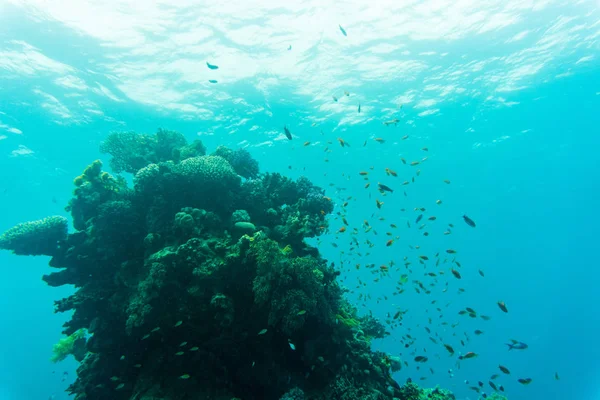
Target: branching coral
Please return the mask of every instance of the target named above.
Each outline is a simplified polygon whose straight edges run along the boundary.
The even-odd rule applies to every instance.
[[[59,243],[67,238],[68,223],[67,219],[61,216],[51,216],[40,220],[22,223],[15,226],[0,235],[0,249],[10,250],[19,255],[52,255],[56,254]]]

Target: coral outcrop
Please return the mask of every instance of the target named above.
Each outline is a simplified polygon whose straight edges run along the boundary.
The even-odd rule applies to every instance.
[[[413,385],[402,387],[391,378],[393,363],[387,354],[371,351],[371,341],[387,334],[382,324],[371,316],[359,316],[346,299],[337,279],[339,272],[303,240],[324,233],[333,206],[322,190],[303,177],[295,181],[278,174],[258,174],[258,164],[245,152],[220,147],[213,155],[207,155],[201,142],[187,143],[181,134],[160,130],[155,136],[131,133],[111,134],[101,148],[113,156],[110,163],[114,170],[135,174],[133,188],[127,187],[125,180],[102,171],[102,164],[95,160],[75,182],[75,192],[69,206],[75,230],[67,236],[65,219],[60,217],[19,225],[2,235],[1,247],[22,254],[44,254],[52,256],[49,265],[57,270],[42,278],[52,286],[75,285],[75,294],[55,302],[56,312],[74,312],[62,331],[68,337],[57,350],[58,357],[74,353],[75,342],[85,350],[74,383],[68,388],[77,400],[258,399],[416,400],[424,393]]]

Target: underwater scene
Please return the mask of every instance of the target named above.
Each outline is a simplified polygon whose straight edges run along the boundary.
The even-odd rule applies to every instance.
[[[0,400],[481,400],[600,400],[600,272],[597,259],[600,189],[600,3],[596,0],[384,0],[378,1],[169,0],[0,0],[0,324]]]

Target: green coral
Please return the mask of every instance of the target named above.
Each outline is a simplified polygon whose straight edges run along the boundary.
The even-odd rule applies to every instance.
[[[227,160],[239,176],[249,179],[252,179],[258,177],[259,171],[259,166],[257,161],[253,159],[249,152],[244,149],[232,150],[224,146],[219,146],[212,155],[220,156]]]
[[[74,357],[80,361],[82,358],[82,348],[85,343],[86,332],[84,329],[80,329],[68,336],[60,339],[58,343],[53,346],[52,353],[50,360],[55,363],[59,362],[65,359],[70,355],[74,355]]]
[[[253,240],[249,250],[257,260],[257,272],[253,284],[256,305],[268,308],[268,325],[277,327],[289,335],[301,328],[305,321],[304,315],[316,315],[326,313],[328,309],[325,293],[325,263],[317,259],[306,257],[286,257],[275,241],[268,239]],[[303,315],[298,315],[299,311],[303,311]]]
[[[75,178],[74,183],[76,187],[73,192],[75,197],[70,200],[69,204],[66,208],[72,215],[74,228],[78,230],[82,230],[86,229],[88,221],[97,215],[99,207],[104,203],[108,201],[121,199],[127,190],[126,182],[122,177],[116,178],[106,172],[102,171],[102,162],[96,159],[93,163],[86,167],[82,175]]]
[[[110,165],[113,170],[118,173],[122,172],[135,173],[149,164],[170,161],[178,162],[179,160],[205,154],[206,150],[201,141],[197,140],[190,144],[188,144],[184,136],[178,132],[167,130],[159,129],[155,135],[145,134],[141,134],[133,132],[116,132],[110,133],[100,147],[101,152],[110,154],[112,157],[110,161]]]
[[[9,229],[0,236],[0,249],[9,250],[18,255],[55,255],[58,249],[59,242],[66,240],[68,228],[68,223],[67,219],[61,216],[51,216],[40,220],[27,222],[19,224]]]

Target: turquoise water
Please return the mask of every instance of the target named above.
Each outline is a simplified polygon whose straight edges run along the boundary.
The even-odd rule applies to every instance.
[[[20,222],[56,214],[70,216],[64,209],[72,191],[72,180],[94,159],[108,160],[97,148],[111,130],[154,132],[160,127],[180,131],[190,140],[199,136],[210,151],[221,144],[250,151],[265,171],[280,172],[294,178],[304,175],[325,189],[336,205],[328,233],[318,239],[322,254],[341,268],[343,281],[359,308],[385,320],[399,308],[407,311],[402,324],[374,346],[410,362],[394,378],[449,388],[460,398],[479,398],[469,387],[489,380],[500,364],[509,367],[512,375],[498,378],[510,399],[592,399],[598,396],[600,318],[597,311],[599,275],[596,259],[600,170],[597,165],[600,129],[600,16],[597,2],[499,1],[454,4],[426,1],[375,6],[356,2],[336,6],[305,2],[291,3],[285,8],[251,2],[227,6],[204,2],[65,2],[58,5],[26,0],[0,2],[0,232]],[[64,389],[74,379],[76,364],[72,359],[54,365],[48,360],[67,316],[53,314],[53,301],[71,294],[69,287],[50,288],[39,278],[50,270],[44,257],[23,258],[2,251],[0,261],[4,274],[0,284],[1,316],[0,399],[67,399]],[[402,295],[392,296],[403,269],[403,258],[439,252],[453,248],[462,267],[460,282],[447,272],[428,293],[416,293],[410,283]],[[436,334],[463,354],[471,350],[480,356],[456,365],[456,359],[427,338]],[[415,207],[423,207],[438,220],[428,223],[426,238],[415,225]],[[400,268],[379,279],[365,265],[389,265],[392,259]],[[492,317],[487,321],[457,315],[465,306]],[[529,344],[528,350],[507,352],[505,343],[513,338]],[[349,224],[348,232],[335,233],[344,224],[336,214],[350,195],[344,214]],[[361,255],[352,250],[350,230],[357,227]],[[413,352],[427,354],[430,360],[417,371]],[[375,189],[378,181],[396,190],[384,197]],[[409,279],[432,283],[416,266]],[[475,230],[463,223],[463,213],[477,221]],[[416,167],[401,164],[401,156],[409,162],[429,157]],[[410,350],[403,347],[406,333],[416,340]],[[289,142],[282,134],[286,124],[295,138]],[[362,171],[368,171],[371,188],[365,189]],[[501,299],[509,306],[507,315],[495,304]],[[388,248],[388,231],[400,237]],[[398,126],[384,126],[382,121],[399,118]],[[402,186],[419,168],[416,183]],[[524,387],[516,379],[530,377],[534,382]],[[398,178],[385,175],[386,167],[398,172]],[[451,235],[442,235],[448,223],[454,224]],[[343,138],[351,147],[341,147],[336,138]],[[207,69],[206,62],[220,66],[218,70]],[[365,233],[364,219],[374,228]],[[385,201],[378,210],[374,199]]]

